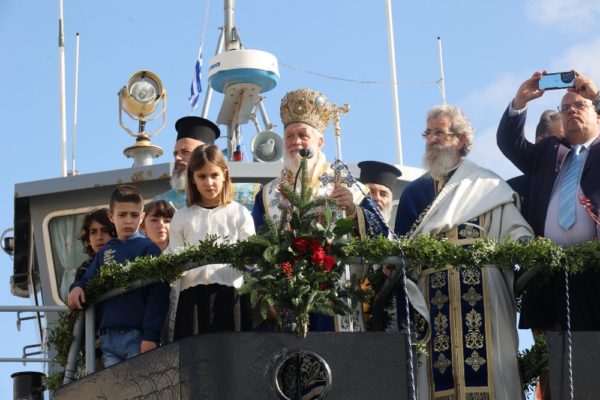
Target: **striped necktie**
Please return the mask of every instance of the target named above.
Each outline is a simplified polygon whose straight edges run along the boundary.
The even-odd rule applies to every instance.
[[[570,229],[576,221],[576,210],[577,192],[581,167],[581,155],[580,151],[583,145],[574,145],[572,148],[567,161],[560,188],[559,195],[559,214],[558,221],[559,225],[565,229]]]

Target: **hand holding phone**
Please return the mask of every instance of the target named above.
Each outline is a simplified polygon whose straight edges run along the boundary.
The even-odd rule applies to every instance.
[[[539,90],[551,90],[558,89],[571,88],[575,86],[575,71],[568,71],[566,72],[562,72],[546,74],[541,77],[538,83]]]

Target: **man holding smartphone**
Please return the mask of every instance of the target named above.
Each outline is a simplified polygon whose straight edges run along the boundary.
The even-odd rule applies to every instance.
[[[533,144],[525,139],[524,130],[528,102],[544,95],[540,81],[546,75],[545,71],[535,73],[521,85],[502,118],[497,133],[497,142],[501,151],[518,168],[531,179],[528,196],[527,212],[528,220],[536,235],[545,237],[562,246],[576,245],[600,238],[600,229],[596,222],[600,205],[600,140],[598,136],[600,93],[597,87],[589,77],[574,71],[574,82],[562,99],[559,109],[564,130],[564,138],[550,137]],[[560,273],[551,277],[550,281],[537,290],[533,289],[523,299],[520,326],[538,332],[566,330],[566,282],[564,274]],[[572,331],[600,330],[600,273],[585,269],[583,273],[569,276],[570,318]],[[592,208],[587,211],[579,201],[580,194],[588,199]],[[543,399],[549,399],[549,394],[542,383]]]

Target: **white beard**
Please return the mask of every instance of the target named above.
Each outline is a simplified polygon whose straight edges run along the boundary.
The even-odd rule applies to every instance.
[[[300,166],[301,158],[299,157],[291,158],[286,152],[283,159],[284,167],[284,168],[295,173],[297,172]]]
[[[431,176],[436,179],[440,179],[446,176],[457,164],[460,159],[459,152],[455,145],[445,146],[434,144],[427,147],[423,161],[427,168],[429,168]]]
[[[185,191],[187,182],[187,171],[185,170],[180,171],[174,170],[173,171],[170,180],[170,184],[173,189],[179,191]]]
[[[293,158],[289,156],[289,154],[285,151],[283,159],[284,169],[292,172],[295,177],[300,168],[302,156],[298,155]],[[313,150],[313,156],[307,160],[307,169],[309,173],[311,172],[318,158],[319,158],[320,150]]]

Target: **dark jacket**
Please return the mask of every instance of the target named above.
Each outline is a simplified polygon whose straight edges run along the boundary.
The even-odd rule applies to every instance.
[[[553,188],[561,168],[570,149],[570,144],[555,137],[548,137],[535,144],[528,142],[524,136],[524,127],[526,119],[526,112],[509,118],[507,109],[500,122],[497,134],[497,144],[504,155],[531,180],[527,195],[526,213],[528,221],[537,236],[545,236],[545,219]],[[540,285],[539,280],[529,287],[523,297],[519,327],[546,329],[559,325],[566,329],[566,299],[564,274],[560,273],[550,278],[549,282]],[[570,276],[569,283],[571,326],[573,330],[600,330],[600,274],[589,269],[582,273]],[[600,138],[596,138],[590,147],[582,173],[580,184],[583,195],[590,200],[592,210],[597,216],[600,204]]]
[[[166,283],[155,283],[109,299],[99,304],[98,308],[100,319],[99,329],[118,328],[133,328],[142,330],[142,339],[158,343],[169,305],[170,286]],[[99,250],[83,277],[72,284],[71,289],[77,286],[85,289],[87,282],[96,275],[98,271],[106,262],[113,261],[120,263],[131,261],[142,256],[157,256],[162,253],[159,247],[140,233],[136,233],[124,241],[114,238]]]

